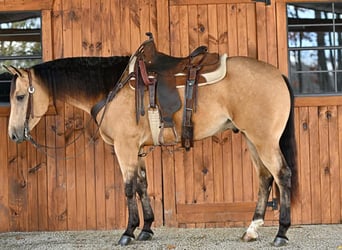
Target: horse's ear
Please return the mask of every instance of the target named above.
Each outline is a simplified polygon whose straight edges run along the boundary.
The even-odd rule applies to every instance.
[[[5,65],[2,66],[7,70],[7,71],[13,75],[17,75],[16,74],[21,77],[23,76],[22,71],[22,70],[15,67],[11,65],[8,67]]]

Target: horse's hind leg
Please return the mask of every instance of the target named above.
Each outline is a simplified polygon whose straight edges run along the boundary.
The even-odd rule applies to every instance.
[[[153,231],[151,230],[151,226],[154,220],[154,214],[151,206],[149,197],[147,191],[147,186],[148,188],[146,173],[145,164],[143,160],[144,159],[139,159],[140,164],[139,162],[140,167],[138,172],[137,185],[137,191],[140,197],[142,206],[144,221],[144,225],[142,230],[137,239],[143,241],[149,240],[151,239],[153,235]]]
[[[273,177],[271,173],[267,169],[264,165],[262,161],[261,161],[255,148],[250,141],[246,137],[247,141],[247,144],[259,178],[259,183],[258,198],[256,207],[252,221],[246,232],[243,234],[242,239],[244,241],[255,241],[258,237],[257,229],[264,224],[264,220],[267,204],[268,199],[273,181]]]
[[[280,197],[280,206],[279,225],[279,229],[276,237],[273,242],[273,246],[282,246],[288,244],[288,239],[286,236],[287,231],[291,224],[290,205],[291,207],[291,171],[287,164],[281,151],[279,147],[278,143],[274,143],[273,146],[262,146],[257,150],[259,158],[265,167],[273,177],[279,189]],[[257,206],[255,216],[258,217],[258,207],[262,208],[263,214],[266,207],[265,201],[259,197]],[[264,189],[268,184],[269,186],[272,184],[270,175],[269,175],[268,182],[265,184]],[[263,189],[262,183],[259,189]]]

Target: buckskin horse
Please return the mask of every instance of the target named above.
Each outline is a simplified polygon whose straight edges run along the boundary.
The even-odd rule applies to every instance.
[[[139,195],[142,205],[144,224],[137,240],[150,240],[154,234],[151,228],[154,217],[147,191],[146,169],[142,152],[144,146],[161,144],[169,142],[180,142],[178,135],[183,133],[184,113],[187,117],[187,109],[191,110],[191,122],[193,129],[190,133],[193,140],[200,140],[228,129],[241,132],[245,138],[259,178],[258,200],[252,222],[242,237],[243,242],[258,239],[257,229],[263,224],[268,199],[273,181],[277,184],[280,202],[279,229],[273,243],[276,247],[289,243],[286,235],[291,223],[290,212],[291,200],[294,196],[297,185],[296,162],[296,147],[294,133],[294,99],[292,91],[286,78],[275,67],[263,62],[245,57],[221,57],[221,69],[224,65],[224,74],[219,77],[216,70],[208,74],[216,76],[211,84],[205,84],[209,81],[201,71],[203,48],[186,58],[173,57],[154,51],[147,45],[154,40],[150,37],[132,57],[122,57],[98,58],[92,57],[59,59],[39,64],[27,69],[19,69],[12,66],[6,67],[14,76],[11,84],[10,97],[11,109],[8,128],[9,138],[18,143],[26,140],[32,142],[31,131],[47,111],[50,102],[58,99],[75,106],[89,113],[96,107],[93,115],[99,127],[100,134],[105,142],[114,146],[124,181],[129,216],[127,227],[118,243],[127,246],[134,238],[134,231],[140,224],[136,195]],[[148,106],[140,103],[150,103],[148,91],[144,90],[140,93],[140,101],[136,99],[138,86],[136,82],[145,75],[145,71],[154,72],[154,76],[148,76],[147,80],[156,82],[159,93],[156,102],[164,108],[160,119],[172,119],[167,122],[172,125],[161,131],[159,122],[159,135],[151,130],[152,123],[144,113],[150,111]],[[196,93],[196,100],[192,106],[184,108],[186,100],[184,86],[176,86],[171,82],[185,77],[186,82],[200,81],[196,89],[191,89],[191,94]],[[177,96],[170,102],[177,106],[169,112],[166,104],[162,102],[163,96]],[[190,60],[199,72],[192,76],[187,75]],[[135,72],[138,64],[137,55],[144,59],[138,61],[143,67],[138,76]],[[158,81],[165,82],[158,89]],[[167,72],[171,74],[168,79]]]

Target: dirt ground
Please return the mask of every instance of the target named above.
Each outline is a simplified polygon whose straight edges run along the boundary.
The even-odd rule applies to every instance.
[[[189,229],[167,228],[163,227],[154,229],[155,234],[153,240],[146,242],[140,242],[134,241],[130,246],[124,247],[118,246],[117,242],[124,230],[101,231],[59,232],[36,232],[24,233],[20,232],[0,233],[0,249],[46,249],[50,250],[59,249],[118,249],[124,250],[139,249],[171,250],[196,249],[215,249],[219,250],[226,249],[276,249],[270,245],[276,233],[277,227],[262,227],[259,231],[259,240],[249,243],[240,242],[240,237],[246,228],[223,228],[201,229]],[[288,235],[290,241],[288,246],[277,249],[342,249],[342,224],[336,225],[323,225],[295,226],[290,228]]]

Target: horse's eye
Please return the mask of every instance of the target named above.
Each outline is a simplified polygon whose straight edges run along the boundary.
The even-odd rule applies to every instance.
[[[17,101],[22,101],[24,99],[25,95],[20,95],[16,96]]]

